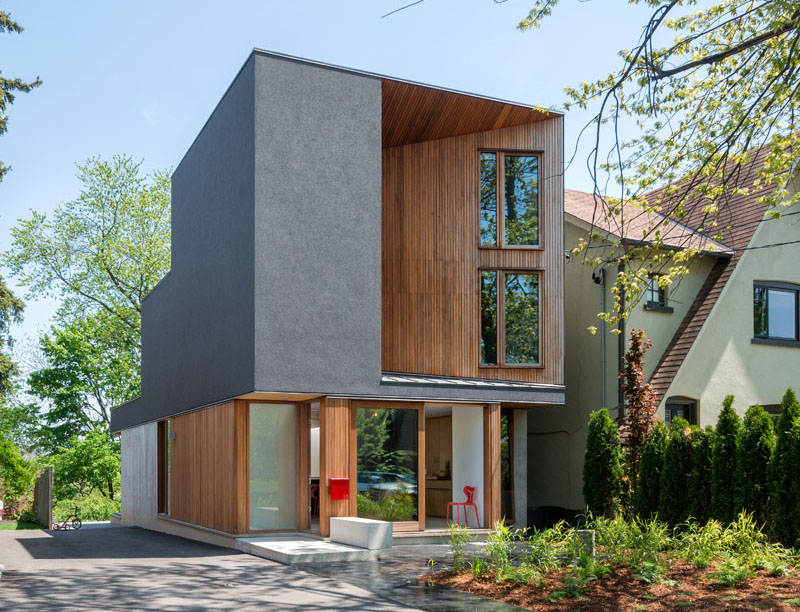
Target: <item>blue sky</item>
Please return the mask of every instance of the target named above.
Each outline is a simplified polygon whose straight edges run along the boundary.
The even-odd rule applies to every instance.
[[[45,84],[30,94],[20,95],[9,111],[9,132],[0,139],[0,160],[14,168],[0,185],[0,250],[9,247],[11,227],[31,210],[46,212],[78,195],[74,164],[90,157],[126,153],[143,160],[146,170],[176,166],[252,48],[256,47],[384,74],[512,100],[561,108],[565,99],[563,87],[600,77],[618,65],[617,51],[634,43],[644,20],[644,12],[623,2],[565,0],[543,29],[522,33],[514,28],[531,6],[531,0],[429,0],[383,19],[381,15],[406,4],[408,0],[312,1],[274,2],[270,0],[225,2],[142,0],[136,2],[13,0],[1,4],[26,30],[20,35],[0,35],[0,68],[5,76],[41,77]],[[12,332],[20,341],[46,330],[56,302],[43,300],[27,303],[25,321]],[[583,149],[567,172],[566,186],[578,189],[591,189]],[[589,115],[572,111],[566,116],[566,148],[569,153]]]

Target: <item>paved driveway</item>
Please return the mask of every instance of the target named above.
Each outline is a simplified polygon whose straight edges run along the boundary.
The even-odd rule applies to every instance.
[[[231,550],[146,530],[105,524],[86,526],[79,531],[0,531],[0,563],[6,567],[0,582],[0,609],[17,611],[156,610],[335,610],[343,612],[351,610],[389,611],[412,610],[355,586]]]

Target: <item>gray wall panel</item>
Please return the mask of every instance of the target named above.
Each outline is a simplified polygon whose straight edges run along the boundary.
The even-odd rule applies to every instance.
[[[255,300],[256,388],[313,389],[343,389],[356,393],[373,389],[380,379],[381,321],[381,85],[380,79],[262,55],[256,55]]]

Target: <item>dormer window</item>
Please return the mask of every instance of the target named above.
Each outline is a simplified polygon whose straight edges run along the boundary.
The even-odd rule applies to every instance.
[[[648,278],[645,293],[645,310],[668,313],[673,313],[673,308],[669,306],[667,296],[667,288],[660,285],[659,280],[661,275],[651,274]]]
[[[532,153],[508,153],[500,151],[482,151],[480,155],[480,247],[539,247],[541,240],[539,228],[539,155]],[[504,211],[502,215],[498,215],[498,210]]]

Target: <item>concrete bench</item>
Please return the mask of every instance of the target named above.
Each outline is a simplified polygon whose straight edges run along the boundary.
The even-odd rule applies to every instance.
[[[392,547],[392,523],[384,521],[354,517],[331,517],[330,522],[330,541],[351,545],[371,550],[388,549]]]

